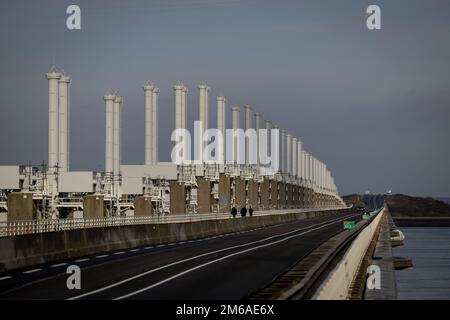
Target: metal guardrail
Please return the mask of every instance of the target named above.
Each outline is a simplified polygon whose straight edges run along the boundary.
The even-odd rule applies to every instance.
[[[166,215],[156,215],[139,217],[133,216],[95,218],[53,219],[30,220],[12,221],[0,221],[0,237],[5,237],[29,234],[60,231],[76,229],[121,226],[148,224],[175,223],[182,223],[206,220],[229,219],[233,219],[230,213],[218,213],[200,214]],[[348,207],[325,207],[282,210],[259,211],[255,211],[253,216],[261,216],[294,213],[321,211],[344,209]],[[237,218],[243,218],[238,215]]]

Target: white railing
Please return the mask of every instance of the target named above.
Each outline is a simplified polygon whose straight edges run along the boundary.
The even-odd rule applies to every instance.
[[[13,221],[0,221],[0,237],[5,237],[37,233],[51,232],[77,229],[121,226],[147,224],[174,223],[182,223],[199,221],[204,220],[232,219],[231,213],[219,213],[199,214],[156,215],[139,217],[137,216],[130,216],[94,218],[54,219],[29,220]],[[309,212],[342,209],[346,207],[338,207],[307,208],[299,209],[280,210],[260,211],[255,211],[253,215],[258,216],[274,215],[292,213]],[[236,218],[241,218],[239,214]],[[248,215],[246,218],[251,219]]]

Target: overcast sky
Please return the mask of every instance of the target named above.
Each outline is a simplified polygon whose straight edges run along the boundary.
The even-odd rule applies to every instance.
[[[112,87],[124,97],[123,126],[123,164],[138,164],[144,162],[144,97],[142,86],[148,79],[160,87],[160,160],[169,160],[169,134],[174,126],[174,84],[181,80],[188,88],[188,122],[198,118],[198,84],[204,80],[210,87],[210,123],[215,124],[215,96],[222,94],[228,98],[227,124],[231,123],[231,106],[249,104],[262,114],[304,141],[305,148],[327,164],[335,177],[341,194],[366,191],[383,192],[390,189],[394,192],[418,195],[449,196],[450,168],[450,2],[437,0],[355,1],[184,0],[134,1],[11,1],[0,3],[0,135],[1,139],[0,164],[38,164],[47,159],[48,92],[45,74],[54,63],[72,77],[70,128],[70,166],[72,170],[104,170],[104,93]],[[82,9],[82,31],[66,30],[66,6],[77,3]],[[366,28],[366,7],[377,3],[382,9],[382,30],[370,31]]]

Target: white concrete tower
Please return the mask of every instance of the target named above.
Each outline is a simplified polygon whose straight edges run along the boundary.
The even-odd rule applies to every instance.
[[[59,134],[58,135],[58,157],[59,171],[64,172],[68,171],[69,169],[68,147],[69,143],[69,85],[71,81],[70,77],[63,75],[62,74],[58,82],[59,108],[58,112],[59,116],[58,127]]]
[[[281,133],[280,154],[281,171],[284,175],[284,173],[287,173],[287,157],[286,138],[286,131],[285,129],[281,129],[280,132]]]
[[[262,127],[262,115],[260,112],[256,112],[254,115],[255,121],[255,127],[257,139],[256,140],[256,148],[254,148],[256,152],[256,157],[258,166],[260,163],[260,154],[259,156],[260,150],[259,152],[260,146],[259,135],[260,129],[264,129]]]
[[[153,97],[152,108],[152,151],[153,149],[152,158],[152,164],[156,164],[158,163],[159,155],[159,135],[158,137],[159,129],[158,121],[159,107],[159,97],[160,89],[156,87],[153,88],[153,92],[152,99]]]
[[[252,124],[252,107],[249,105],[245,105],[244,108],[244,114],[245,130],[246,132],[253,127]],[[250,153],[252,149],[250,145],[250,141],[249,136],[248,138],[246,134],[245,143],[245,162],[247,165],[250,164]]]
[[[61,77],[61,73],[52,68],[46,75],[48,82],[49,107],[48,120],[49,118],[48,127],[48,168],[50,172],[55,172],[58,165],[58,158],[59,154],[58,150],[59,146],[58,138],[59,132],[59,123],[58,119],[59,115],[58,107],[59,103],[58,104],[59,94],[58,95],[59,87],[59,80]]]
[[[309,181],[312,186],[314,182],[314,159],[312,155],[310,154],[308,154],[309,164],[309,174],[308,172],[309,180]]]
[[[303,152],[302,147],[303,149],[302,142],[300,139],[298,139],[297,144],[297,176],[299,179],[303,179],[304,174],[303,171]]]
[[[184,86],[180,84],[174,86],[175,96],[175,129],[183,129],[183,117],[182,106],[183,94]]]
[[[174,86],[175,96],[175,129],[178,130],[180,129],[184,129],[183,108],[184,91],[185,87],[181,84],[179,84]],[[179,160],[185,159],[185,152],[183,149],[183,154],[182,159],[176,159]],[[179,140],[175,142],[176,145],[179,141]],[[180,138],[183,140],[184,142],[184,138]]]
[[[222,162],[225,161],[225,157],[226,137],[225,138],[226,130],[226,99],[222,96],[220,96],[216,98],[217,108],[217,129],[222,135],[222,143],[218,145],[218,150],[219,152],[218,156],[218,160]]]
[[[108,93],[103,96],[105,103],[105,116],[106,114],[105,123],[105,173],[113,173],[114,145],[114,106],[115,94]]]
[[[303,153],[304,165],[304,175],[305,183],[306,185],[309,179],[309,159],[308,154],[304,149]]]
[[[233,147],[233,163],[235,163],[236,164],[239,158],[239,154],[238,141],[236,136],[233,136],[237,133],[236,132],[240,127],[240,111],[239,107],[235,106],[236,107],[232,107],[232,119],[233,139],[232,143]]]
[[[209,159],[203,159],[203,151],[206,147],[207,143],[203,141],[203,136],[205,131],[209,128],[208,125],[208,95],[209,87],[205,84],[201,84],[198,86],[199,92],[199,111],[200,131],[198,144],[199,148],[198,149],[198,153],[197,157],[199,161],[207,160]]]
[[[182,113],[182,125],[184,129],[187,129],[187,120],[186,116],[187,108],[187,97],[188,91],[187,87],[183,86],[182,103],[182,109],[181,107]]]
[[[114,125],[113,123],[114,131],[113,142],[114,148],[113,155],[113,172],[115,177],[119,176],[120,172],[121,147],[121,134],[120,130],[121,122],[120,118],[121,114],[121,109],[122,99],[120,96],[116,96],[114,102]]]
[[[265,127],[267,131],[267,155],[270,156],[271,156],[271,136],[272,122],[269,120],[265,120]]]
[[[298,140],[297,138],[293,136],[292,139],[292,176],[296,178],[298,177],[298,171],[297,173],[298,167]]]
[[[153,92],[154,86],[150,84],[143,85],[145,104],[145,164],[148,165],[153,164],[152,159],[153,150],[152,129],[153,123],[152,119],[153,109]]]
[[[290,175],[292,175],[292,135],[289,133],[287,133],[286,136],[286,173]]]

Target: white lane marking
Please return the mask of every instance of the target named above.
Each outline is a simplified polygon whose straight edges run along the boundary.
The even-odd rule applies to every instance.
[[[176,243],[169,243],[168,246],[172,246],[177,244]]]
[[[90,260],[89,258],[85,258],[81,259],[78,259],[74,261],[76,262],[80,263],[78,262],[84,262]]]
[[[120,252],[116,252],[113,254],[118,255],[126,253],[122,251],[121,251]]]
[[[42,271],[42,269],[38,268],[37,269],[27,270],[29,271],[24,271],[23,274],[28,274],[40,271]]]
[[[186,243],[186,241],[183,241],[178,243],[181,244],[179,245],[184,244]]]
[[[57,264],[51,265],[51,267],[55,268],[63,266],[69,264],[67,263],[61,263]]]
[[[148,249],[146,250],[151,249],[155,247],[152,246],[148,246],[143,249]]]
[[[11,276],[3,276],[5,277],[0,277],[0,281],[10,279],[13,277]]]
[[[281,234],[272,236],[262,239],[242,244],[224,248],[195,256],[188,258],[175,262],[153,269],[147,271],[125,279],[104,287],[75,296],[67,299],[68,300],[73,300],[88,296],[96,293],[101,292],[128,282],[133,280],[147,275],[173,266],[199,258],[210,255],[250,245],[267,241],[277,237],[282,237],[282,236],[309,229],[313,227],[321,225],[325,223],[331,222],[341,221],[353,216],[349,215],[344,217],[320,223],[306,227],[301,228]]]
[[[136,252],[141,250],[137,248],[135,249],[128,250],[131,252]]]
[[[100,258],[98,259],[104,258],[109,256],[106,254],[102,255],[99,255],[95,257],[98,258]]]
[[[199,269],[220,261],[252,251],[262,248],[272,246],[279,243],[284,242],[293,238],[298,237],[311,232],[317,230],[321,229],[329,225],[337,223],[333,222],[328,224],[316,228],[310,229],[301,233],[292,235],[281,239],[254,247],[239,251],[225,256],[199,265],[181,272],[163,280],[151,285],[119,297],[112,299],[115,300],[121,300],[135,295],[151,289],[161,285],[172,280]]]
[[[162,244],[155,246],[159,248],[160,247],[164,247],[165,245],[166,244]]]

